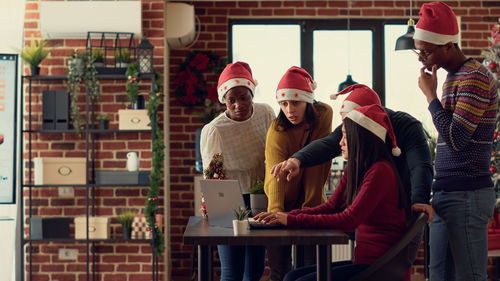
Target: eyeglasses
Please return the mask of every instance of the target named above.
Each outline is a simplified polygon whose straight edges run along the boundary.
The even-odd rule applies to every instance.
[[[413,49],[412,50],[416,55],[423,58],[427,58],[431,55],[438,49],[446,45],[437,45],[434,49],[430,50],[423,50],[421,51]]]

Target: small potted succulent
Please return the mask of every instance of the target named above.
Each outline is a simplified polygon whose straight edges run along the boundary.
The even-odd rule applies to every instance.
[[[105,113],[101,113],[103,114],[100,114],[96,117],[97,121],[98,119],[99,129],[103,130],[107,130],[109,127],[110,117],[111,116]]]
[[[39,65],[49,54],[52,51],[44,47],[48,42],[42,39],[37,43],[32,35],[30,45],[24,46],[20,53],[21,58],[30,65],[31,75],[34,76],[39,75],[40,68]]]
[[[261,180],[257,180],[256,184],[253,187],[249,189],[250,197],[250,202],[251,212],[252,216],[254,216],[261,212],[265,212],[267,209],[268,203],[268,199],[264,191],[264,182]]]
[[[234,209],[234,214],[235,218],[232,222],[233,226],[234,235],[238,235],[247,234],[248,232],[248,222],[246,219],[250,213],[251,211],[244,207],[240,206],[238,208]]]
[[[115,62],[115,67],[118,68],[127,68],[130,62],[130,50],[127,48],[120,48],[116,49],[114,54]]]
[[[130,239],[131,237],[132,227],[132,223],[134,218],[137,213],[136,211],[129,209],[125,209],[121,211],[122,212],[118,215],[118,219],[122,227],[122,234],[124,239]]]
[[[104,53],[102,49],[95,49],[93,50],[92,51],[92,55],[94,59],[94,66],[97,67],[104,67]]]

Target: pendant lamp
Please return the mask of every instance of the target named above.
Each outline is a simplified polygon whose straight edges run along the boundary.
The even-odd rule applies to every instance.
[[[410,18],[408,21],[408,28],[406,33],[398,38],[396,42],[395,48],[396,52],[398,50],[410,50],[415,49],[414,41],[413,36],[415,32],[415,27],[414,29],[415,24],[414,20],[412,18],[412,1],[410,0]]]
[[[347,5],[348,5],[347,14],[347,49],[348,69],[347,73],[348,72],[346,80],[340,83],[338,87],[338,92],[339,92],[348,87],[352,85],[357,84],[352,78],[351,74],[350,73],[350,16],[351,0],[348,0]]]

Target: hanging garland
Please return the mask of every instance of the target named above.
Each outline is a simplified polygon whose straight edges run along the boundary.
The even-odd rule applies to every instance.
[[[162,88],[163,90],[161,75],[155,71],[155,81],[152,94],[151,94],[147,105],[148,115],[150,118],[154,136],[151,174],[150,185],[147,196],[145,208],[145,214],[148,225],[148,230],[152,232],[154,238],[154,252],[157,257],[161,257],[165,249],[164,240],[164,235],[155,222],[155,216],[159,208],[159,187],[163,179],[163,172],[162,172],[165,156],[164,152],[165,146],[163,142],[163,132],[158,123],[158,108],[163,98]]]
[[[127,80],[126,87],[126,91],[128,100],[133,104],[137,102],[137,97],[139,93],[139,79],[138,81],[139,75],[138,66],[137,62],[133,62],[127,67],[126,74]]]
[[[164,153],[165,146],[163,142],[163,132],[158,123],[158,107],[160,106],[163,96],[162,90],[163,88],[161,74],[154,72],[155,78],[153,88],[147,104],[147,111],[151,121],[150,125],[153,129],[152,159],[152,163],[150,179],[150,185],[147,196],[144,213],[148,224],[147,231],[151,232],[154,244],[153,249],[156,256],[161,258],[165,249],[164,240],[164,235],[157,225],[155,216],[159,208],[159,188],[163,178],[163,174],[162,170],[165,156]],[[132,102],[136,100],[139,93],[139,74],[137,70],[137,63],[133,62],[128,68],[126,74],[127,78],[126,89],[128,99]]]
[[[206,99],[218,104],[218,97],[216,89],[216,85],[217,81],[208,81],[204,79],[204,72],[212,72],[217,78],[227,64],[226,58],[222,58],[210,51],[192,51],[181,65],[179,74],[173,83],[178,86],[175,91],[175,95],[183,105],[192,106],[204,105]]]

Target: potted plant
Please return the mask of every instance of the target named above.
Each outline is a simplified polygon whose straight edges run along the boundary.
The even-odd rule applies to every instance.
[[[71,123],[78,134],[84,128],[85,122],[80,113],[80,108],[78,104],[78,95],[81,91],[80,85],[85,84],[85,93],[89,95],[94,101],[99,101],[101,92],[99,80],[96,77],[97,71],[93,63],[94,61],[93,55],[88,52],[79,53],[76,49],[68,62],[67,88],[71,98],[70,108]]]
[[[235,218],[232,222],[233,226],[234,235],[238,235],[247,234],[248,230],[248,222],[246,219],[250,212],[247,208],[240,206],[236,209],[234,209],[234,214]]]
[[[94,59],[94,66],[97,67],[104,67],[104,53],[102,49],[95,49],[93,50],[92,51],[92,55]]]
[[[71,58],[68,61],[68,68],[69,68],[73,69],[75,74],[79,76],[82,76],[84,72],[86,64],[86,58],[89,54],[86,52],[79,52],[75,49],[72,54]]]
[[[116,49],[114,54],[115,62],[115,67],[118,68],[127,68],[130,62],[130,50],[127,48],[120,48]]]
[[[129,239],[131,238],[132,224],[134,218],[137,213],[136,211],[129,209],[125,209],[118,215],[118,219],[122,227],[122,234],[124,239]]]
[[[256,184],[251,188],[249,189],[250,197],[250,204],[252,216],[254,216],[261,212],[263,212],[267,210],[268,203],[268,199],[265,193],[264,192],[264,182],[261,180],[257,180]]]
[[[31,74],[32,76],[39,75],[40,68],[39,65],[49,54],[51,50],[45,48],[47,41],[41,38],[37,45],[37,43],[32,35],[30,45],[24,46],[20,54],[21,58],[30,65]]]
[[[111,116],[105,113],[101,113],[103,114],[99,114],[96,118],[98,120],[99,128],[99,129],[103,130],[107,130],[109,126],[110,117]]]

